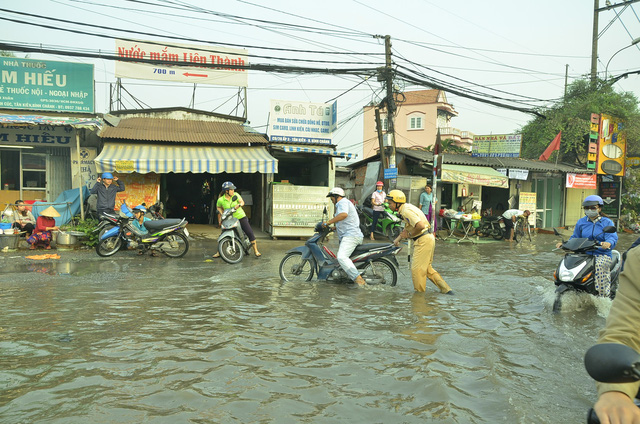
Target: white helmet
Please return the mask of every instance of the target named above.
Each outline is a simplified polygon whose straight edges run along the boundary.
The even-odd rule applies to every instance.
[[[339,187],[335,187],[333,188],[332,188],[326,197],[346,197],[345,193],[343,189]]]

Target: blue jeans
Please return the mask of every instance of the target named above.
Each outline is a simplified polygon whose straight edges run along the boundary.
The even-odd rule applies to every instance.
[[[341,267],[347,274],[350,279],[354,281],[360,274],[359,272],[351,260],[350,257],[353,252],[358,245],[362,244],[363,240],[363,237],[345,236],[340,240],[337,256],[337,260]]]

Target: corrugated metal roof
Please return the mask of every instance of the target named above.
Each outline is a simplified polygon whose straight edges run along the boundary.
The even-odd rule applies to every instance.
[[[258,133],[246,131],[244,125],[225,122],[220,122],[193,120],[182,120],[155,118],[136,117],[134,118],[123,118],[116,127],[104,127],[98,135],[104,139],[118,139],[124,141],[130,140],[141,141],[151,141],[173,143],[222,144],[229,145],[245,145],[249,144],[266,145],[268,141],[264,135]]]
[[[448,164],[453,164],[479,166],[486,166],[496,168],[526,169],[532,171],[539,171],[543,172],[552,171],[579,173],[593,173],[593,171],[583,167],[575,166],[561,163],[547,162],[518,158],[487,158],[473,157],[470,155],[445,153],[443,156],[443,163]],[[422,150],[418,150],[399,148],[397,152],[421,161],[432,162],[433,158],[432,152]]]

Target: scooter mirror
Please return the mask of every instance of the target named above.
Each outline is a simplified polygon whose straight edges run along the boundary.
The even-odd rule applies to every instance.
[[[622,344],[612,343],[605,343],[593,346],[587,351],[584,361],[586,370],[593,379],[600,382],[611,383],[628,383],[640,380],[640,355],[631,348]]]
[[[553,228],[554,233],[556,236],[560,236],[561,235],[557,230],[556,228]]]
[[[603,228],[603,232],[606,233],[616,233],[617,231],[615,226],[607,226]]]
[[[327,215],[328,213],[326,206],[325,206],[323,210],[323,215]]]

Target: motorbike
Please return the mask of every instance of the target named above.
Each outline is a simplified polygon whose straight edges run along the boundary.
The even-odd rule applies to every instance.
[[[558,265],[554,275],[554,282],[557,287],[555,293],[556,294],[553,306],[553,312],[559,312],[561,308],[563,294],[570,291],[584,292],[596,296],[600,295],[595,286],[595,256],[587,253],[588,252],[594,251],[600,247],[600,242],[585,238],[574,238],[567,241],[562,240],[562,244],[561,249],[567,252]],[[616,250],[612,250],[612,260],[610,270],[611,285],[610,298],[614,299],[617,288],[620,271],[621,254]],[[607,226],[602,230],[606,233],[615,233],[617,229],[613,226]],[[554,227],[554,233],[559,236],[561,235]]]
[[[403,228],[403,221],[399,218],[398,214],[390,209],[387,203],[384,203],[384,212],[379,216],[376,227],[374,231],[382,234],[388,237],[391,241],[395,240],[402,230]],[[356,209],[360,220],[360,228],[364,235],[369,234],[373,220],[373,211],[372,207],[356,205]]]
[[[592,346],[587,352],[584,359],[585,368],[591,377],[598,382],[609,383],[628,383],[640,381],[640,355],[633,349],[625,345],[616,343],[604,343]],[[599,424],[600,421],[592,407],[588,413],[587,424]],[[640,408],[640,401],[637,394],[634,403]]]
[[[143,235],[132,223],[134,219],[126,204],[122,204],[117,221],[117,225],[107,230],[100,237],[96,249],[98,256],[107,257],[114,255],[123,245],[133,249],[139,249],[143,252],[150,250],[158,251],[172,258],[178,258],[184,256],[189,249],[188,230],[185,228],[188,222],[184,219],[168,219],[145,221],[144,226],[149,232]]]
[[[221,233],[217,240],[218,244],[218,251],[222,259],[229,264],[234,264],[238,263],[243,259],[244,255],[248,255],[251,248],[251,244],[241,227],[238,219],[232,215],[236,211],[233,207],[223,211],[221,218]]]
[[[504,223],[504,218],[501,216],[486,216],[482,218],[479,227],[475,229],[475,235],[483,237],[492,237],[496,240],[500,240],[504,238],[506,225]]]
[[[320,222],[315,225],[315,234],[306,241],[304,246],[297,247],[287,251],[279,266],[279,273],[282,280],[288,282],[311,281],[315,273],[318,280],[332,282],[352,282],[339,264],[335,253],[323,244],[327,236],[334,230]],[[399,266],[396,255],[402,248],[389,243],[370,243],[358,245],[351,255],[351,259],[365,281],[368,285],[381,284],[387,284],[394,287],[397,283],[397,270]]]

